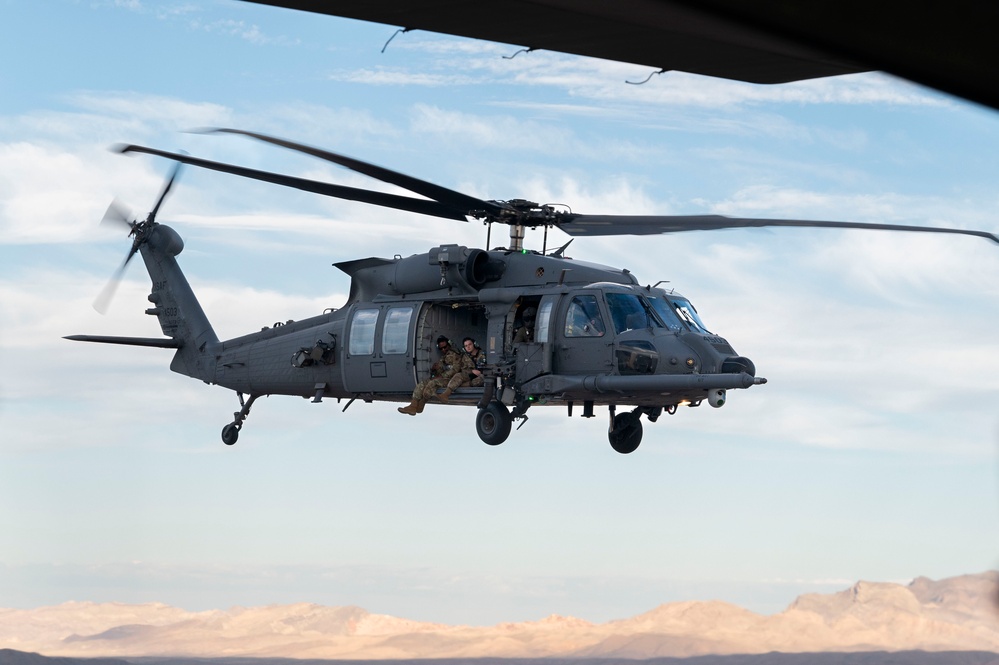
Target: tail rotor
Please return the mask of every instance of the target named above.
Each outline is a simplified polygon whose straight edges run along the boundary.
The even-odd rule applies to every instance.
[[[120,229],[125,226],[129,229],[128,236],[133,238],[132,246],[122,263],[112,276],[93,303],[94,309],[101,314],[106,313],[126,270],[129,263],[139,249],[148,239],[156,224],[155,219],[159,209],[170,191],[179,173],[181,165],[178,161],[172,170],[153,208],[144,221],[129,220],[131,216],[127,208],[116,199],[111,202],[100,223],[101,227],[106,227]]]

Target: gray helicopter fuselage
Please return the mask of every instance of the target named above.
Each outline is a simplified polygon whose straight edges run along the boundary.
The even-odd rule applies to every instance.
[[[255,333],[220,342],[214,350],[214,374],[208,381],[240,392],[374,400],[406,401],[418,381],[428,378],[436,353],[435,340],[442,335],[457,343],[470,336],[483,347],[491,373],[498,379],[499,399],[509,402],[529,396],[536,404],[583,402],[658,407],[702,401],[710,390],[750,387],[755,371],[748,360],[739,358],[726,340],[704,330],[691,304],[678,294],[640,285],[629,271],[527,251],[479,250],[451,245],[405,258],[370,258],[337,265],[352,277],[349,301],[340,309],[304,320],[279,323]],[[536,310],[535,328],[529,341],[513,341],[527,308]],[[455,403],[478,403],[483,389],[461,389],[455,397]]]

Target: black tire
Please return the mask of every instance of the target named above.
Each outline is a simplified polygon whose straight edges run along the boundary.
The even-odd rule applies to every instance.
[[[476,426],[477,434],[484,443],[493,446],[502,444],[508,437],[511,431],[512,418],[506,406],[497,401],[491,401],[483,408],[478,410],[476,418]]]
[[[635,451],[640,445],[643,435],[643,427],[639,415],[631,412],[616,415],[614,421],[614,430],[607,435],[613,450],[621,454],[629,454]]]
[[[239,429],[231,422],[222,429],[221,437],[224,444],[230,446],[234,445],[238,441]]]

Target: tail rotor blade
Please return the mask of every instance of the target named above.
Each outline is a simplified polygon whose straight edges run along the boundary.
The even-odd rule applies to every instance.
[[[93,306],[96,311],[102,315],[106,313],[121,281],[128,264],[137,251],[133,248],[94,301]]]
[[[103,227],[113,227],[117,228],[124,227],[131,227],[130,212],[120,201],[114,198],[101,220],[100,225]]]
[[[172,187],[178,175],[182,165],[180,162],[176,162],[164,187],[154,207],[150,213],[148,219],[150,221],[154,220],[159,209]]]

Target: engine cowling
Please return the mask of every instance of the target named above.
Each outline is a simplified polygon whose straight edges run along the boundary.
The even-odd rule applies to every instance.
[[[425,292],[446,288],[467,292],[476,292],[488,283],[501,277],[505,264],[501,260],[493,258],[484,250],[456,245],[443,245],[424,255],[417,255],[397,260],[388,286],[398,295]]]

